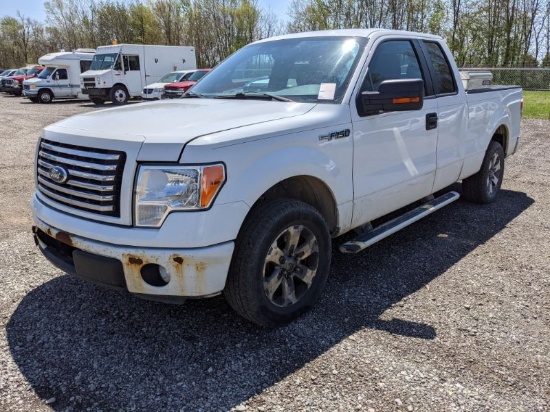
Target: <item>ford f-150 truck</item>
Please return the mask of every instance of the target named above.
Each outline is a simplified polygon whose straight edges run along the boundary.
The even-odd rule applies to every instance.
[[[522,89],[512,86],[493,86],[465,91],[451,52],[440,37],[406,32],[370,29],[325,31],[280,36],[251,43],[226,59],[181,99],[133,105],[79,115],[45,127],[36,146],[36,191],[32,200],[35,239],[42,253],[61,270],[90,282],[126,290],[138,296],[168,302],[222,294],[239,314],[260,325],[271,326],[287,323],[311,307],[322,292],[330,269],[332,239],[356,229],[357,237],[338,246],[342,253],[355,253],[460,197],[458,192],[445,189],[461,180],[461,196],[476,203],[489,203],[497,198],[503,177],[505,158],[517,151],[522,103]]]

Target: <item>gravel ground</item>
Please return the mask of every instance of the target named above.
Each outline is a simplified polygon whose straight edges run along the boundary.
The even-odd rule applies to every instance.
[[[503,190],[496,204],[477,206],[460,200],[355,256],[334,254],[330,279],[324,296],[314,310],[288,326],[273,330],[261,329],[237,317],[221,297],[172,306],[140,300],[128,295],[99,288],[65,275],[46,262],[32,241],[29,201],[33,188],[33,151],[41,127],[75,113],[97,110],[87,102],[56,102],[44,106],[4,95],[0,96],[0,236],[0,411],[113,411],[117,410],[250,411],[546,411],[550,409],[550,168],[550,121],[524,120],[521,150],[508,160]]]

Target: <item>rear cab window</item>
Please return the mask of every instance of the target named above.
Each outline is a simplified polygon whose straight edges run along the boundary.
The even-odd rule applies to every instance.
[[[428,66],[432,73],[434,91],[437,96],[457,93],[457,87],[451,67],[440,44],[433,41],[422,41],[423,44],[427,53]]]

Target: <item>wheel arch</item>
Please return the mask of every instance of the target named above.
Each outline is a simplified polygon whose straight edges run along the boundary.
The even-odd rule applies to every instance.
[[[508,152],[509,142],[509,131],[506,125],[502,124],[495,130],[495,131],[492,136],[490,141],[494,141],[500,144],[504,150],[505,156]]]
[[[334,237],[338,232],[338,214],[336,201],[334,195],[326,183],[316,177],[308,175],[300,175],[287,178],[275,184],[268,189],[256,200],[251,209],[261,206],[263,202],[276,199],[285,198],[299,200],[312,206],[320,212],[326,222],[330,232]]]
[[[39,89],[36,96],[41,95],[39,94],[45,91],[48,92],[53,96],[51,97],[55,97],[55,94],[52,89],[51,89],[47,87],[43,87]]]

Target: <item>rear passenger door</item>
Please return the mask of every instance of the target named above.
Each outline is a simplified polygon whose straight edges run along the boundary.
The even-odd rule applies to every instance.
[[[375,43],[373,52],[351,108],[354,131],[354,153],[353,168],[354,200],[353,225],[358,226],[431,194],[436,170],[437,127],[428,127],[428,117],[437,115],[437,103],[435,97],[429,95],[426,81],[430,77],[421,63],[423,56],[418,43],[410,39],[390,38],[386,37]],[[419,110],[366,114],[362,112],[361,91],[377,91],[381,81],[395,79],[420,79],[425,80],[425,96],[423,108]]]
[[[468,111],[465,93],[459,91],[459,86],[455,77],[453,67],[454,62],[449,61],[446,56],[450,53],[444,45],[434,40],[420,40],[419,44],[426,59],[426,65],[432,80],[433,92],[436,97],[438,118],[437,169],[434,185],[434,191],[442,189],[458,180],[462,168],[465,155],[465,146],[467,141]]]

